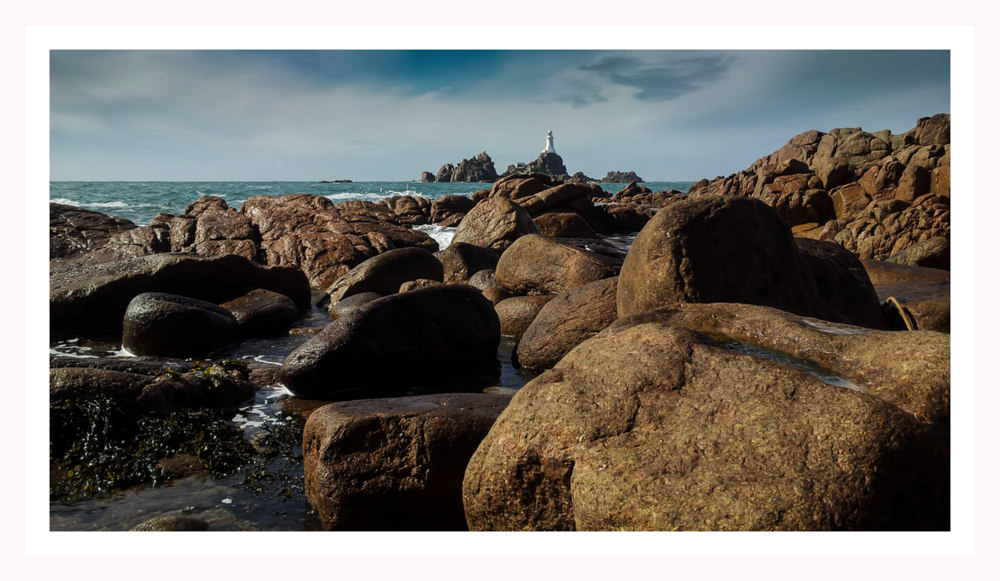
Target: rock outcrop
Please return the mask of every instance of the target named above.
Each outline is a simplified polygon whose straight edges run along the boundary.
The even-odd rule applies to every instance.
[[[266,264],[302,268],[315,288],[326,289],[340,277],[365,260],[382,252],[396,248],[417,247],[433,252],[438,250],[438,244],[429,235],[400,224],[395,212],[383,205],[361,201],[352,201],[335,204],[325,197],[308,194],[293,194],[282,196],[253,196],[244,203],[241,210],[255,226],[261,237],[261,251]]]
[[[646,181],[641,178],[633,171],[624,172],[620,171],[609,171],[604,178],[599,181],[605,183],[631,183],[636,182],[640,183]]]
[[[940,114],[918,120],[916,128],[899,136],[886,131],[869,133],[859,128],[834,129],[828,133],[809,131],[795,137],[779,150],[758,160],[747,169],[732,175],[698,182],[688,191],[691,197],[711,195],[754,197],[775,208],[800,236],[835,241],[863,258],[886,259],[912,246],[934,238],[949,238],[950,227],[950,114]]]
[[[468,212],[459,224],[452,239],[452,243],[463,242],[502,253],[521,236],[539,232],[528,212],[516,204],[501,197],[492,197],[478,204]]]
[[[470,159],[464,159],[456,166],[449,163],[441,167],[433,180],[427,179],[429,172],[423,172],[422,181],[448,182],[495,182],[498,177],[493,161],[485,151]]]
[[[114,235],[137,227],[132,221],[106,215],[102,213],[62,204],[50,203],[50,259],[65,258],[101,248]]]

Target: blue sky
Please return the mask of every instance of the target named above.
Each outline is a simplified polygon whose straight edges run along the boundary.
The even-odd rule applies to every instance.
[[[50,53],[50,175],[52,180],[410,180],[486,150],[501,172],[511,163],[533,160],[544,146],[549,128],[568,170],[599,178],[613,170],[633,170],[647,180],[694,180],[737,172],[805,130],[852,127],[901,133],[913,127],[919,117],[949,111],[949,51],[784,51],[523,51],[390,50],[378,51],[97,51],[55,50]]]

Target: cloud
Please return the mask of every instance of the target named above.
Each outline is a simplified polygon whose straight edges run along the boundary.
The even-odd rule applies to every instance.
[[[638,89],[633,97],[645,101],[662,101],[671,100],[699,90],[723,77],[731,67],[735,60],[735,56],[730,54],[717,54],[693,57],[673,58],[665,53],[659,52],[640,56],[611,55],[602,57],[593,63],[581,65],[578,69],[595,73],[602,78],[615,84]],[[650,62],[650,57],[656,58],[654,62]]]

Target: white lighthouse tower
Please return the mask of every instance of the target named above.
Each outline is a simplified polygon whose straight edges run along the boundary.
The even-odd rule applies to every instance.
[[[542,152],[543,154],[548,153],[556,153],[554,147],[552,131],[550,129],[547,134],[546,143],[545,149]]]

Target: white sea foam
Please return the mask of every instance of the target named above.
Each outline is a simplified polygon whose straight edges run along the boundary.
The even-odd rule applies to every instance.
[[[65,198],[50,199],[50,203],[54,203],[82,207],[119,208],[128,207],[127,203],[119,201],[101,202],[81,202]]]
[[[439,250],[444,250],[450,245],[455,233],[456,228],[452,227],[447,227],[431,224],[414,226],[414,229],[426,233],[438,242]]]

